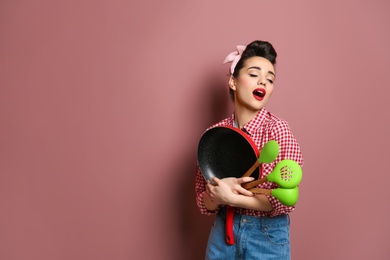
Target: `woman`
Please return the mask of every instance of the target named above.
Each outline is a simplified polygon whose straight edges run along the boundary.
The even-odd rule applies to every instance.
[[[242,188],[240,184],[253,180],[249,177],[237,178],[213,179],[213,185],[205,180],[198,166],[196,174],[196,200],[202,214],[210,215],[215,214],[216,218],[210,233],[206,251],[206,259],[290,259],[289,213],[295,208],[282,205],[276,198],[268,195],[254,194]],[[277,159],[272,163],[262,165],[262,177],[268,175],[279,161],[286,159],[291,159],[303,166],[303,159],[300,148],[287,123],[266,110],[265,106],[269,100],[274,90],[274,83],[276,75],[275,68],[277,53],[270,43],[263,41],[255,41],[246,46],[238,46],[237,51],[229,54],[225,61],[231,63],[228,85],[234,101],[234,111],[231,116],[210,127],[209,129],[218,126],[232,126],[241,129],[251,138],[260,150],[268,140],[274,140],[278,142],[280,149]],[[236,207],[233,225],[235,245],[228,245],[225,241],[225,227],[226,205]],[[272,189],[278,187],[272,183],[265,183],[258,186],[260,188]]]

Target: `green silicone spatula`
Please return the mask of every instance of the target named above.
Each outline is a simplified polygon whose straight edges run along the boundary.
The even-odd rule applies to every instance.
[[[282,188],[292,188],[298,185],[302,178],[302,170],[299,164],[293,160],[286,159],[277,163],[274,169],[269,175],[257,180],[250,182],[242,184],[245,189],[249,189],[258,185],[265,182],[272,182],[278,184]]]
[[[267,189],[253,188],[248,190],[256,194],[264,194],[271,195],[279,200],[283,205],[288,206],[293,206],[297,203],[299,195],[299,189],[297,186],[291,189],[280,188],[274,189]]]
[[[242,177],[249,177],[258,166],[262,163],[269,163],[273,162],[276,158],[279,152],[279,147],[278,143],[274,140],[269,140],[263,147],[260,152],[259,158],[256,161],[251,167]]]

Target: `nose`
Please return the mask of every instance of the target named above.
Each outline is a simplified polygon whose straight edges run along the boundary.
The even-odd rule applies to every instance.
[[[260,77],[257,83],[257,85],[260,85],[265,86],[266,84],[266,79],[264,77]]]

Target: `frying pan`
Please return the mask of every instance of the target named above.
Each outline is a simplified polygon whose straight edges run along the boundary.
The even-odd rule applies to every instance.
[[[243,174],[249,169],[258,158],[259,154],[259,151],[257,147],[247,134],[240,130],[229,126],[219,126],[207,130],[202,136],[198,145],[198,164],[203,175],[206,180],[211,181],[214,176],[220,179],[231,177],[241,178]],[[231,245],[234,244],[233,230],[232,229],[234,213],[234,208],[227,206],[226,221],[226,242]],[[259,175],[258,167],[254,171],[252,175],[255,179],[258,179]]]
[[[220,126],[207,130],[202,136],[198,145],[198,161],[200,169],[205,179],[209,181],[214,177],[221,179],[223,178],[232,177],[241,178],[246,171],[250,168],[257,159],[259,154],[259,150],[249,136],[239,129],[227,126]],[[259,171],[257,169],[251,176],[258,180],[259,175]]]

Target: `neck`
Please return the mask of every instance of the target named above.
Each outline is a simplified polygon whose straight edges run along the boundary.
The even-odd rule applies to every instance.
[[[236,106],[235,109],[235,118],[237,125],[238,128],[240,129],[244,127],[250,120],[254,118],[259,111],[250,110],[240,106]]]

